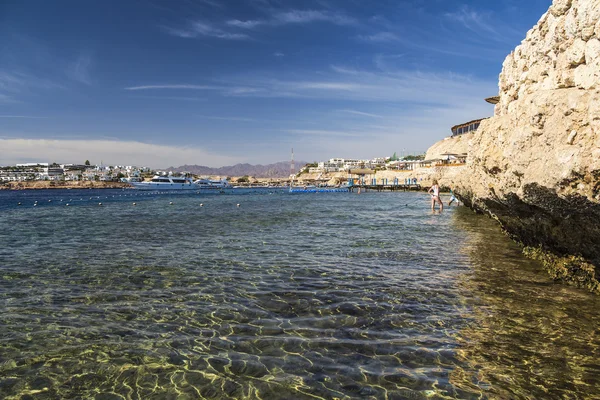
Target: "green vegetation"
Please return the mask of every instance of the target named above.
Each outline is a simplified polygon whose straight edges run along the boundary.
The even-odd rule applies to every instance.
[[[318,167],[318,162],[314,161],[316,162],[310,163],[308,163],[302,167],[298,173],[297,172],[296,176],[299,176],[305,173],[308,173],[309,169]]]
[[[90,161],[89,160],[85,160],[85,163],[83,163],[87,166],[90,166]]]
[[[240,183],[249,183],[249,176],[247,175],[245,175],[243,176],[239,178],[238,178],[237,182]]]
[[[405,156],[404,159],[406,161],[411,161],[424,160],[425,158],[425,154],[421,154],[419,155],[413,155]]]

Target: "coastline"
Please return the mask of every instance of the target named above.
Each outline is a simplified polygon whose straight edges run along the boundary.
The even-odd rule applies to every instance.
[[[130,188],[132,187],[129,183],[117,182],[91,181],[31,181],[27,182],[10,182],[0,185],[0,190],[31,190],[54,189],[107,189]]]

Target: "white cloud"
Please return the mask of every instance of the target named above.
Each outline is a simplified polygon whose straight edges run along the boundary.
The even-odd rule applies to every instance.
[[[339,72],[337,73],[343,74],[358,75],[359,73],[359,71],[355,69],[351,68],[333,65],[332,64],[331,69],[335,72]]]
[[[134,91],[160,89],[205,90],[215,90],[222,96],[288,98],[318,98],[326,100],[335,100],[365,102],[383,102],[404,103],[413,108],[423,104],[452,106],[457,103],[470,104],[498,91],[496,82],[482,80],[466,75],[438,72],[429,72],[388,68],[384,70],[361,70],[336,66],[329,73],[323,72],[304,76],[305,79],[294,80],[278,79],[250,74],[225,78],[216,85],[179,84],[127,86],[126,90]],[[309,80],[315,77],[321,80]]]
[[[92,57],[88,54],[80,54],[76,60],[68,66],[66,73],[73,80],[87,85],[91,85],[92,81],[90,75],[90,70],[92,62]]]
[[[217,38],[227,40],[247,40],[251,38],[247,34],[230,32],[216,27],[206,22],[200,21],[196,21],[184,29],[166,27],[162,28],[168,33],[172,35],[184,38],[195,38],[200,36]]]
[[[250,118],[236,117],[222,117],[216,116],[200,115],[196,115],[196,117],[205,119],[220,120],[226,121],[247,122],[260,122],[259,120]]]
[[[253,95],[264,91],[265,90],[261,88],[245,87],[233,87],[226,89],[224,92],[225,95],[234,96],[238,96]]]
[[[179,96],[130,96],[134,98],[146,99],[159,100],[163,101],[166,100],[187,101],[208,101],[208,99],[206,98],[193,97]]]
[[[388,42],[394,42],[400,40],[398,36],[396,34],[389,32],[381,32],[371,35],[359,35],[357,38],[362,41],[369,42],[377,42],[381,43]]]
[[[266,23],[266,21],[262,20],[249,20],[243,21],[235,19],[236,20],[231,20],[227,21],[227,25],[234,26],[239,28],[248,29],[252,29],[258,26],[262,25]]]
[[[366,85],[349,82],[298,82],[294,85],[299,89],[303,90],[310,89],[327,90],[350,91],[355,91],[361,89]]]
[[[375,114],[358,111],[349,109],[345,109],[343,110],[339,110],[337,111],[342,112],[356,115],[369,117],[374,118],[384,118],[382,117],[384,116]]]
[[[440,72],[429,72],[410,70],[360,70],[337,67],[329,74],[322,72],[318,74],[319,78],[326,78],[319,81],[275,79],[246,75],[227,79],[233,85],[245,85],[263,90],[246,93],[245,96],[287,98],[292,97],[364,102],[383,102],[404,103],[412,108],[424,104],[452,106],[458,103],[469,104],[497,92],[497,84],[493,81],[487,81],[465,75]]]
[[[44,118],[42,117],[30,116],[24,115],[0,115],[0,118],[14,118],[31,119],[35,119]]]
[[[218,2],[219,1],[207,0],[199,0],[200,2],[212,7],[219,8],[223,8],[224,6],[223,4]]]
[[[287,132],[289,133],[305,135],[325,136],[342,137],[357,137],[361,135],[356,132],[341,131],[325,130],[319,130],[297,129],[288,129]]]
[[[356,23],[355,19],[343,14],[326,11],[314,10],[291,10],[284,12],[280,12],[273,15],[272,20],[274,24],[301,24],[315,22],[329,22],[338,25],[352,25]]]
[[[315,22],[326,22],[338,25],[352,25],[356,24],[356,20],[346,15],[329,11],[313,10],[291,10],[273,13],[269,19],[248,20],[243,21],[235,19],[226,21],[227,25],[243,29],[253,29],[257,27],[266,25],[273,26],[278,26],[292,24],[307,24]]]
[[[232,157],[214,154],[202,148],[187,146],[160,145],[133,141],[101,140],[69,140],[47,139],[0,139],[0,147],[3,151],[3,163],[10,165],[22,162],[43,162],[82,163],[85,158],[99,163],[101,159],[106,164],[149,166],[155,168],[165,168],[169,166],[177,166],[185,164],[197,164],[215,167],[236,164],[239,160]]]
[[[490,39],[499,42],[504,42],[513,44],[513,39],[522,37],[523,33],[512,26],[501,21],[496,21],[489,12],[480,12],[471,8],[464,4],[460,9],[454,12],[444,14],[444,17],[452,23],[457,23],[475,34],[475,36],[480,36],[489,41]]]
[[[52,89],[62,89],[62,86],[47,79],[41,78],[19,71],[14,71],[0,70],[0,103],[20,103],[23,95],[29,92],[39,89],[45,90]]]
[[[143,90],[153,90],[168,89],[181,90],[179,89],[188,90],[218,90],[224,88],[220,86],[206,85],[182,84],[165,84],[163,85],[150,85],[134,86],[123,88],[126,90],[134,91]]]

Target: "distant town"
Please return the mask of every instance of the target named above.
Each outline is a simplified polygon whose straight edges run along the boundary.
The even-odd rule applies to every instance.
[[[149,175],[155,172],[148,167],[124,166],[102,166],[92,165],[87,161],[83,164],[64,164],[41,162],[16,164],[15,166],[8,166],[0,167],[0,182],[4,182],[47,181],[103,181],[107,182],[132,181],[141,181],[145,175]]]
[[[0,183],[38,181],[83,182],[139,182],[156,175],[217,176],[221,178],[233,179],[239,183],[249,182],[249,178],[255,177],[264,178],[268,176],[253,176],[251,165],[247,164],[237,165],[247,168],[235,168],[236,174],[208,173],[211,169],[221,171],[230,169],[226,167],[214,169],[206,167],[188,165],[176,168],[169,168],[162,170],[154,170],[148,167],[114,165],[92,165],[88,159],[82,164],[63,164],[43,162],[24,163],[11,166],[0,166]],[[290,169],[280,169],[282,163],[271,164],[273,169],[265,168],[271,172],[268,178],[277,178],[294,179],[304,174],[319,174],[313,180],[319,180],[320,175],[346,172],[350,174],[354,170],[384,171],[388,170],[407,171],[444,165],[463,165],[466,161],[467,153],[462,149],[454,153],[447,153],[437,154],[429,159],[425,159],[425,154],[403,156],[399,157],[396,153],[388,157],[381,157],[370,159],[357,159],[335,158],[324,161],[309,163],[301,162],[302,167],[298,169],[293,167],[293,161]],[[483,119],[479,119],[456,125],[451,128],[452,135],[444,140],[457,139],[465,134],[475,132]],[[498,103],[498,96],[485,99],[489,103],[494,104]],[[194,173],[196,168],[200,168],[207,173]]]
[[[63,164],[43,162],[22,163],[11,166],[0,166],[0,182],[55,181],[63,181],[76,182],[81,181],[104,182],[138,182],[156,175],[186,175],[186,172],[174,172],[170,169],[160,170],[155,170],[149,167],[142,167],[130,165],[93,165],[87,160],[82,164]],[[306,164],[300,168],[297,173],[291,175],[301,175],[305,173],[321,173],[346,172],[355,169],[390,170],[411,169],[417,164],[425,162],[424,155],[398,157],[394,152],[393,156],[369,159],[355,159],[333,158],[327,161],[316,162]]]

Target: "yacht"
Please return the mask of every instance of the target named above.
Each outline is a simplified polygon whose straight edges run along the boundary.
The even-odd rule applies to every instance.
[[[199,179],[194,182],[200,189],[223,189],[232,188],[232,186],[226,179],[218,180],[203,179]]]
[[[163,176],[157,176],[159,175],[153,177],[150,181],[136,182],[130,182],[134,189],[143,190],[198,190],[199,186],[190,178],[185,177]]]

